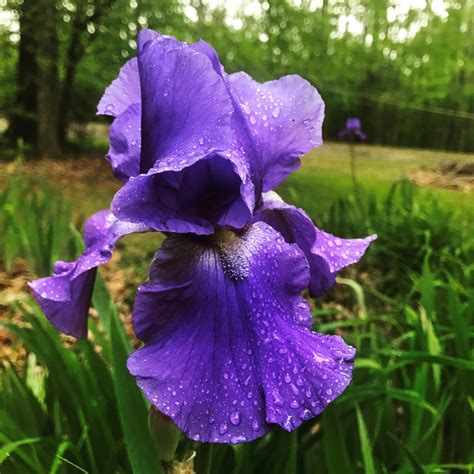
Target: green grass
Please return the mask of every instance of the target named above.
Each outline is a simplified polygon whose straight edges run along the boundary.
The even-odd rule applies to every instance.
[[[297,192],[298,205],[314,216],[326,211],[335,200],[346,195],[352,190],[352,185],[350,171],[350,158],[348,145],[342,144],[328,143],[315,150],[303,158],[300,170],[283,183],[279,190],[286,199],[293,200],[292,193]],[[409,173],[424,167],[433,167],[445,160],[474,161],[474,155],[450,153],[445,152],[394,148],[365,145],[356,146],[357,154],[357,178],[363,188],[379,197],[383,196],[394,182],[407,177]],[[421,193],[430,194],[436,197],[441,204],[453,207],[459,207],[474,210],[474,200],[472,194],[464,193],[454,190],[427,188],[422,188]]]

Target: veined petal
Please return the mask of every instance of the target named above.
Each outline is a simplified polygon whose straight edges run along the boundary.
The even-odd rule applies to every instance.
[[[360,239],[345,239],[337,237],[318,229],[304,211],[286,203],[274,191],[263,194],[263,201],[261,206],[257,211],[254,217],[254,221],[264,221],[280,232],[287,242],[297,244],[305,254],[310,266],[310,291],[314,297],[326,291],[334,284],[337,272],[343,268],[359,261],[372,241],[376,239],[376,234]]]
[[[123,188],[114,199],[113,211],[119,218],[129,221],[146,223],[156,229],[172,232],[186,232],[211,233],[215,224],[239,228],[249,221],[255,202],[255,193],[245,152],[239,145],[232,123],[234,112],[232,101],[222,78],[215,70],[209,57],[186,44],[148,30],[142,30],[139,35],[138,60],[142,97],[142,119],[141,174]]]
[[[141,103],[140,79],[137,59],[133,58],[126,63],[121,69],[118,76],[107,88],[98,105],[97,110],[97,115],[109,115],[115,117],[119,116],[127,110],[129,106]]]
[[[111,164],[114,174],[120,179],[125,182],[131,177],[137,176],[140,172],[141,138],[141,104],[133,104],[114,120],[109,129],[110,145],[108,153],[106,158]]]
[[[209,234],[213,232],[215,226],[241,228],[250,220],[254,201],[254,195],[251,182],[247,182],[247,175],[228,158],[228,154],[211,150],[209,154],[203,157],[195,156],[193,160],[178,162],[174,160],[161,161],[147,173],[130,180],[118,192],[112,201],[112,210],[118,218],[132,222],[140,223],[159,231],[182,233]]]
[[[263,182],[263,191],[268,191],[274,188],[300,166],[300,157],[312,149],[322,144],[322,125],[324,114],[324,102],[316,89],[307,81],[300,76],[294,75],[285,76],[277,80],[261,83],[255,81],[243,71],[229,76],[231,90],[233,95],[240,107],[259,154],[261,178]]]
[[[140,81],[137,58],[133,58],[122,67],[118,76],[109,86],[98,104],[97,113],[116,117],[109,130],[110,144],[107,159],[111,164],[114,174],[123,181],[127,181],[131,177],[139,174],[141,146],[141,98]]]
[[[36,298],[50,322],[60,331],[78,338],[87,338],[87,318],[91,301],[97,267],[111,259],[113,250],[118,240],[125,235],[138,232],[144,232],[148,230],[145,226],[117,220],[109,210],[103,210],[93,215],[86,223],[84,237],[86,248],[85,252],[74,262],[57,262],[54,267],[54,275],[33,281],[29,284]]]
[[[297,246],[286,243],[279,233],[263,222],[257,222],[239,234],[224,230],[211,237],[170,236],[157,253],[150,274],[150,281],[139,288],[133,315],[136,334],[146,345],[131,355],[127,366],[148,398],[159,410],[173,418],[179,428],[192,438],[204,442],[238,443],[252,440],[267,433],[275,423],[288,430],[294,429],[305,420],[318,414],[347,387],[350,381],[355,351],[339,337],[316,334],[298,322],[308,318],[309,306],[299,293],[307,286],[309,277],[307,261]]]
[[[231,100],[221,77],[216,73],[210,60],[207,56],[196,51],[189,45],[170,37],[143,30],[139,34],[140,46],[138,56],[142,95],[142,155],[141,172],[145,173],[160,162],[173,160],[178,161],[194,160],[196,156],[204,156],[209,148],[217,148],[221,150],[229,150],[234,142],[234,138],[230,125],[233,109]]]

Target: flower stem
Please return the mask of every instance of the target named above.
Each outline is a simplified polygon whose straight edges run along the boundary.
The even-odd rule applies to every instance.
[[[212,466],[213,448],[215,446],[211,443],[203,443],[200,448],[197,466],[197,474],[211,474],[212,470]]]

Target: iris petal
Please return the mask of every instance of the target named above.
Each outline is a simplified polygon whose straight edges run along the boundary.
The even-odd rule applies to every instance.
[[[255,204],[255,194],[247,160],[239,146],[231,124],[234,111],[231,99],[221,77],[216,72],[210,59],[190,46],[171,38],[145,30],[140,32],[138,60],[143,101],[142,106],[142,121],[141,174],[126,184],[114,198],[113,209],[118,218],[132,222],[142,222],[158,230],[177,232],[211,233],[215,225],[240,228],[249,220]]]
[[[107,156],[107,160],[111,163],[114,174],[120,179],[125,182],[131,177],[136,177],[139,173],[141,146],[141,104],[134,104],[127,108],[128,109],[115,119],[109,129],[110,145]]]
[[[137,58],[132,58],[122,67],[118,76],[107,88],[98,105],[97,110],[97,115],[109,115],[115,117],[119,116],[127,110],[129,106],[141,103],[140,79]]]
[[[115,196],[112,203],[112,210],[118,218],[137,223],[142,223],[158,231],[181,233],[211,234],[215,225],[241,229],[251,218],[250,208],[253,207],[253,193],[247,194],[243,181],[245,176],[239,175],[233,163],[220,153],[212,152],[204,157],[195,157],[194,161],[185,162],[185,165],[173,162],[160,162],[156,168],[129,181]]]
[[[277,80],[261,83],[255,81],[243,71],[229,76],[231,91],[243,114],[259,154],[261,179],[263,180],[263,191],[268,191],[274,188],[300,166],[300,157],[312,149],[322,144],[322,125],[324,114],[324,102],[316,89],[307,81],[300,76],[294,75],[285,76]]]
[[[141,170],[143,174],[159,162],[173,160],[180,161],[193,160],[195,156],[203,156],[207,149],[214,147],[223,150],[230,149],[234,139],[230,125],[233,110],[231,100],[219,75],[214,71],[212,63],[207,56],[196,51],[187,44],[170,37],[155,34],[150,36],[144,29],[138,37],[147,37],[139,51],[138,60],[142,94],[142,117],[144,126],[142,132],[142,157]]]
[[[297,246],[286,243],[279,233],[266,224],[259,221],[239,235],[227,231],[212,237],[170,236],[157,253],[150,274],[150,281],[139,288],[134,310],[134,326],[138,336],[146,345],[131,355],[127,366],[148,398],[159,410],[172,417],[179,427],[193,439],[205,442],[238,443],[254,439],[268,432],[275,423],[288,430],[294,429],[305,420],[318,414],[345,389],[350,380],[355,350],[344,343],[340,337],[316,334],[298,322],[309,316],[309,306],[299,293],[307,286],[309,277],[307,261]]]
[[[137,58],[129,61],[122,67],[118,76],[106,90],[98,105],[97,113],[103,115],[110,115],[116,118],[109,129],[110,143],[107,159],[111,164],[115,175],[123,181],[127,181],[130,176],[135,176],[139,174],[141,143],[141,98],[140,81]]]
[[[361,259],[371,242],[378,237],[373,235],[360,239],[342,239],[318,229],[304,211],[286,203],[274,192],[264,193],[262,204],[254,216],[254,221],[264,221],[280,232],[287,242],[297,244],[305,254],[310,266],[310,290],[313,296],[317,296],[329,289],[335,282],[337,272],[349,265],[356,263]]]
[[[137,232],[144,232],[148,229],[141,224],[133,224],[117,220],[108,209],[92,215],[86,224],[84,235],[86,251],[75,262],[64,262],[60,261],[55,264],[53,275],[33,281],[29,284],[34,293],[36,298],[50,322],[60,331],[78,338],[87,338],[87,318],[90,305],[97,267],[111,259],[113,250],[118,240],[125,235]]]

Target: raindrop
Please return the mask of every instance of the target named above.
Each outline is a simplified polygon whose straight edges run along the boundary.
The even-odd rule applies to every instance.
[[[232,424],[236,426],[240,424],[241,420],[241,414],[239,411],[235,411],[230,414],[230,420]]]
[[[273,397],[274,399],[274,403],[279,406],[283,406],[283,401],[280,394],[277,389],[274,389],[272,392]]]
[[[248,106],[248,105],[242,103],[241,106],[241,107],[243,111],[246,115],[250,115],[251,111],[249,107]]]
[[[311,417],[312,415],[312,414],[308,409],[304,409],[298,415],[301,420],[305,420]]]
[[[295,409],[299,408],[300,404],[299,403],[297,400],[293,400],[290,404],[290,407],[294,409]]]
[[[274,108],[272,112],[272,116],[275,118],[278,118],[280,114],[280,109],[278,106]]]
[[[235,436],[231,438],[231,443],[235,444],[240,443],[247,441],[247,438],[244,436]]]
[[[225,421],[220,425],[219,430],[220,434],[223,435],[228,431],[228,425],[226,421]]]

